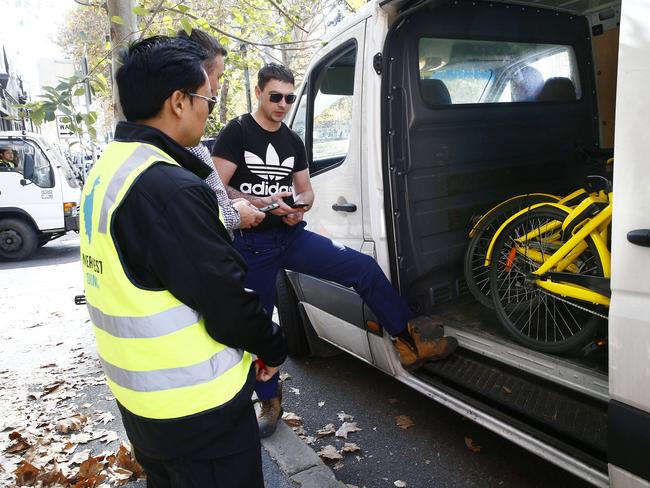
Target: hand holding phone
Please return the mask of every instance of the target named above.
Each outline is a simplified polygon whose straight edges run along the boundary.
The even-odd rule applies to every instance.
[[[259,208],[258,210],[265,213],[276,209],[279,208],[280,204],[274,202],[266,206]]]
[[[294,202],[288,205],[291,206],[289,207],[296,209],[300,209],[309,207],[309,204],[300,202]]]

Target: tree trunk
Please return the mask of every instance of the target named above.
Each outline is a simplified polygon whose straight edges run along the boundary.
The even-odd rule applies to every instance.
[[[219,116],[221,124],[225,125],[228,121],[228,105],[227,100],[230,82],[230,79],[225,79],[221,88],[220,93],[219,112]]]
[[[119,54],[122,48],[126,47],[129,43],[137,38],[137,16],[133,13],[133,9],[136,5],[135,0],[107,0],[107,9],[110,25],[110,37],[112,52],[112,75],[113,97],[114,123],[125,119],[120,105],[118,88],[115,82],[115,74],[120,65],[119,60]],[[125,24],[117,23],[110,20],[115,16],[120,17]]]

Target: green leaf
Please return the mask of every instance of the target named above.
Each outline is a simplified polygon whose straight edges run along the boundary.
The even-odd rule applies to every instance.
[[[74,91],[73,96],[76,97],[80,96],[85,95],[86,91],[84,87],[79,87]]]
[[[181,24],[184,30],[188,36],[192,36],[191,35],[193,28],[193,27],[191,23],[187,18],[183,18],[182,20],[181,18]]]
[[[182,5],[178,5],[177,9],[184,13],[188,12],[190,9],[191,8],[185,5],[181,4]]]
[[[48,112],[45,112],[44,120],[49,122],[54,121],[56,117],[54,112]]]
[[[139,6],[137,7],[132,8],[132,12],[137,15],[140,16],[145,16],[149,14],[149,10],[145,8]]]
[[[112,16],[111,18],[111,22],[122,25],[126,25],[126,23],[122,17],[118,16]]]
[[[110,51],[112,46],[110,41],[106,41],[104,47],[104,48],[106,51]]]

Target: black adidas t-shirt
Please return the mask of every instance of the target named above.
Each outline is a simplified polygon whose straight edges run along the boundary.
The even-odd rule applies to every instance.
[[[250,114],[245,114],[229,122],[220,132],[213,146],[212,155],[225,159],[236,164],[237,168],[228,185],[243,193],[263,197],[286,191],[292,192],[292,174],[308,167],[304,144],[298,135],[283,123],[278,131],[272,132],[266,130],[259,125]],[[266,229],[284,224],[281,218],[272,214],[268,214],[257,229]]]

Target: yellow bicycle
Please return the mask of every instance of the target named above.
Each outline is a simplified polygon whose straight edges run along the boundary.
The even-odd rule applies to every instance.
[[[488,248],[484,265],[490,267],[490,289],[496,313],[504,328],[519,342],[531,348],[545,352],[566,353],[590,343],[599,326],[606,321],[609,303],[610,253],[608,244],[612,211],[611,183],[606,180],[606,189],[587,195],[577,206],[572,207],[559,203],[540,203],[523,210],[506,220],[496,233]]]

